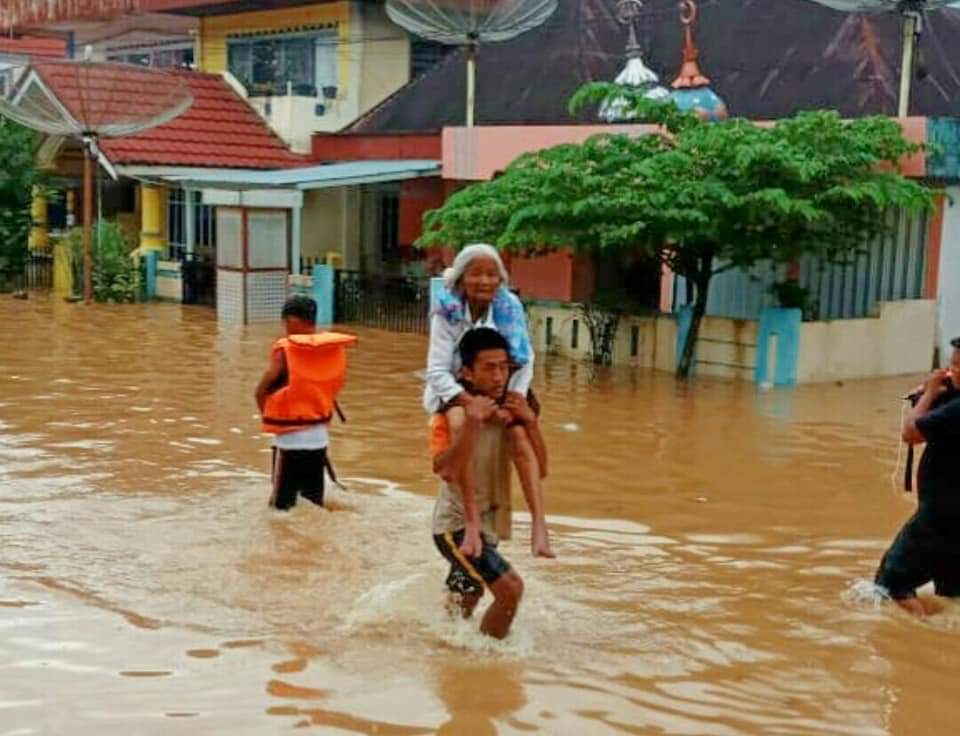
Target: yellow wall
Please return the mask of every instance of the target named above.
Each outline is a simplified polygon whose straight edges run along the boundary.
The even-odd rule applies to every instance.
[[[343,197],[341,188],[328,188],[305,192],[302,222],[302,254],[303,258],[324,259],[329,251],[343,252],[344,244],[344,223],[345,211],[343,205]]]
[[[349,61],[350,2],[340,2],[251,12],[238,14],[206,17],[201,19],[200,34],[200,48],[201,70],[210,73],[221,73],[227,70],[227,41],[229,35],[244,32],[282,32],[308,26],[336,23],[340,45],[338,59],[339,88],[344,89],[348,88]]]
[[[353,44],[359,44],[362,51],[360,88],[357,115],[363,115],[406,84],[410,78],[410,40],[408,34],[389,20],[383,6],[366,5],[361,27],[359,23],[354,23],[355,34],[362,37],[353,39]]]

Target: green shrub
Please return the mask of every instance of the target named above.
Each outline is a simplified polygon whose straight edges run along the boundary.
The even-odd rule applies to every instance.
[[[138,301],[141,295],[142,281],[139,261],[132,255],[136,247],[128,241],[122,228],[116,222],[104,221],[95,225],[92,232],[93,248],[93,284],[94,298],[97,302],[118,303],[132,303]],[[81,228],[73,228],[64,238],[74,266],[75,282],[75,293],[82,292],[83,250]]]

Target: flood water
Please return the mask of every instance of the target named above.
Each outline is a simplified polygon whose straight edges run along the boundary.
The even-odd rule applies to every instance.
[[[434,482],[429,471],[418,374],[426,348],[424,338],[362,329],[342,401],[349,423],[333,428],[333,459],[348,490],[329,490],[333,511],[301,506],[287,516],[267,510],[269,443],[259,434],[251,395],[277,327],[219,330],[209,310],[173,306],[85,307],[36,298],[23,302],[0,299],[0,734],[279,734],[301,726],[316,733],[425,734],[954,734],[960,612],[950,608],[936,620],[917,622],[873,597],[867,584],[885,545],[913,507],[893,486],[901,396],[911,379],[872,381],[759,393],[750,385],[705,380],[682,386],[665,374],[626,370],[601,373],[563,359],[542,359],[536,379],[553,463],[545,491],[558,561],[532,560],[524,517],[504,552],[528,583],[513,635],[495,644],[442,612],[444,566],[429,536]]]

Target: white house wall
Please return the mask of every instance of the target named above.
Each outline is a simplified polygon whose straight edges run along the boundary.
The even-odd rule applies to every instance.
[[[945,363],[950,353],[950,340],[960,335],[960,187],[947,187],[948,200],[945,205],[938,282],[938,345],[940,349],[941,363]]]

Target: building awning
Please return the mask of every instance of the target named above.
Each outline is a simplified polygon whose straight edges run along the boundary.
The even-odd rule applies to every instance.
[[[199,169],[192,171],[184,169],[149,169],[152,167],[118,167],[118,173],[139,178],[157,178],[186,188],[230,190],[264,190],[279,189],[304,191],[316,189],[339,187],[439,176],[441,171],[441,160],[368,160],[327,164],[297,168],[267,171],[232,169]]]

